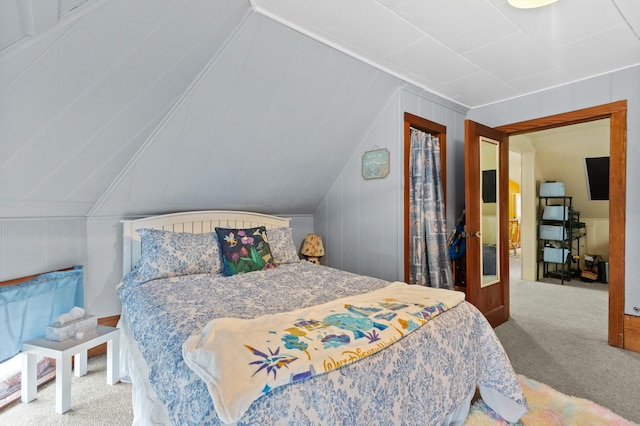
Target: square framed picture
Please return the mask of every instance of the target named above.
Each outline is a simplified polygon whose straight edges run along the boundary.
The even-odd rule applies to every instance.
[[[363,154],[362,161],[362,175],[365,180],[385,178],[389,174],[390,162],[390,152],[386,149],[378,149],[376,150],[368,151]]]

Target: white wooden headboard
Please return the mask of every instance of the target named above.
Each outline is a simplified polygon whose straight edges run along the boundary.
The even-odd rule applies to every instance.
[[[288,226],[291,219],[257,213],[237,211],[221,211],[212,210],[208,211],[202,211],[184,212],[148,217],[132,220],[123,220],[123,276],[130,272],[132,268],[140,260],[141,248],[140,236],[136,231],[142,228],[163,230],[175,232],[199,233],[215,232],[215,227],[228,228],[246,228],[258,226],[264,226],[268,229]]]

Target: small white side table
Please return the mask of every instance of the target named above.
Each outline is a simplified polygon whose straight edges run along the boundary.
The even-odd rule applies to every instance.
[[[107,342],[107,384],[112,385],[119,381],[119,329],[105,326],[98,326],[93,330],[84,332],[83,338],[79,339],[72,338],[60,342],[39,338],[23,342],[22,346],[21,401],[27,403],[37,398],[37,373],[36,368],[38,355],[49,357],[56,360],[56,397],[55,409],[56,413],[63,414],[71,408],[71,359],[75,356],[75,375],[79,377],[87,374],[87,350]]]

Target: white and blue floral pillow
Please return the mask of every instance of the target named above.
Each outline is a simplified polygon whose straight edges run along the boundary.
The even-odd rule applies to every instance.
[[[266,231],[272,255],[278,264],[295,263],[300,261],[297,249],[293,240],[292,229],[290,228],[277,228],[269,229]]]
[[[155,279],[194,274],[220,274],[224,270],[220,252],[220,247],[216,233],[191,234],[151,229],[141,229],[137,231],[141,238],[141,257],[137,267],[134,271],[136,282],[143,283]]]

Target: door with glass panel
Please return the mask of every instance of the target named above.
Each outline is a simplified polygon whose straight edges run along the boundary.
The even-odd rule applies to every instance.
[[[506,134],[495,129],[487,127],[469,120],[465,120],[465,178],[466,238],[467,300],[478,308],[494,327],[508,320],[509,314],[509,266],[508,209],[508,138]]]

